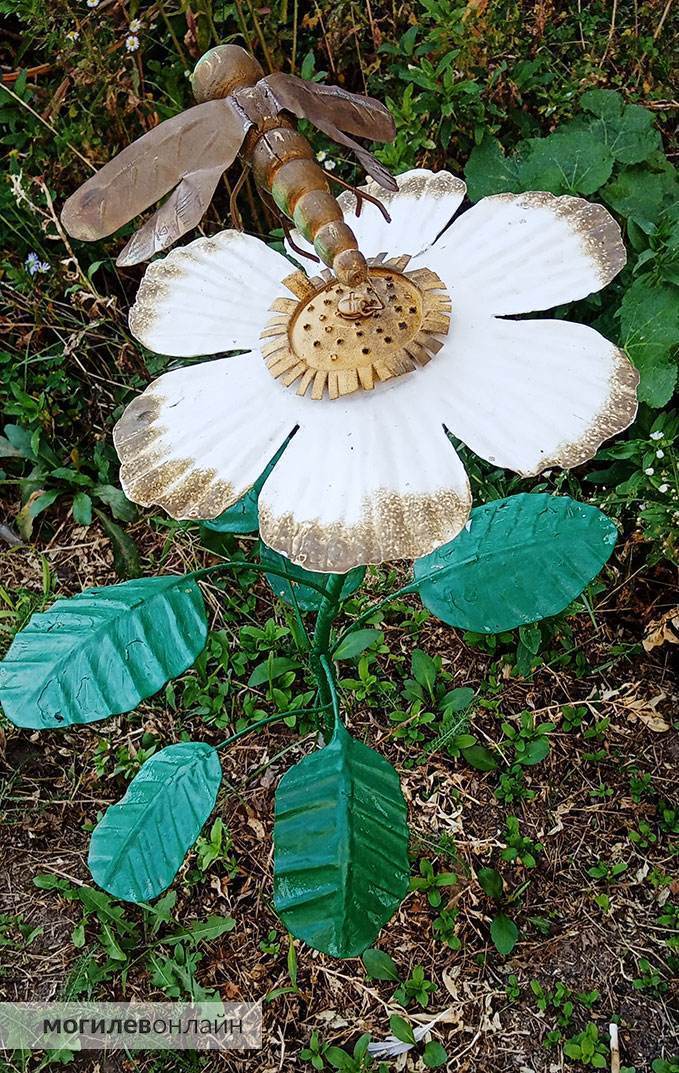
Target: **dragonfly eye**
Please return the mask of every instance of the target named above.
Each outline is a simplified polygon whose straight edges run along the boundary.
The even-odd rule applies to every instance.
[[[263,69],[251,55],[239,46],[229,44],[217,46],[205,53],[197,63],[191,76],[191,83],[195,99],[198,103],[224,98],[241,88],[255,85],[264,75]]]

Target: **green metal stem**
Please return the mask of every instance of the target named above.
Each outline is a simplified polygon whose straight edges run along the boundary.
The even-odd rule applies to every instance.
[[[331,655],[335,652],[346,636],[355,631],[372,618],[372,616],[400,597],[417,591],[420,584],[441,571],[437,570],[418,582],[413,581],[402,587],[386,597],[373,604],[364,612],[355,619],[338,637],[333,647]]]
[[[226,560],[213,566],[206,567],[190,572],[187,576],[197,580],[225,570],[242,568],[273,575],[290,581],[290,574],[284,570],[280,570],[272,565],[257,563],[247,560]],[[322,596],[326,595],[327,588],[306,579],[303,585],[316,591]],[[338,575],[327,575],[332,578]]]
[[[330,660],[326,655],[320,655],[320,662],[325,675],[328,688],[331,698],[334,718],[336,723],[341,720],[339,701],[335,681],[334,674]]]
[[[333,724],[339,717],[339,706],[332,667],[331,640],[332,626],[341,607],[341,597],[345,576],[338,574],[330,574],[327,579],[322,601],[317,616],[310,655],[311,667],[317,681],[321,705],[324,709],[332,708],[334,715]],[[332,733],[332,727],[326,724],[326,738]]]
[[[314,714],[323,711],[332,706],[332,703],[325,705],[320,705],[312,708],[298,709],[292,709],[266,717],[236,732],[225,739],[213,747],[217,749],[225,748],[249,733],[274,722],[282,720],[292,715],[299,715]]]

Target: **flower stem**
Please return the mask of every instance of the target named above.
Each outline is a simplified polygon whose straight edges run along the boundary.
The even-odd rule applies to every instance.
[[[327,579],[323,598],[317,616],[310,655],[311,667],[317,681],[320,701],[323,709],[332,708],[334,716],[332,723],[326,722],[326,739],[331,735],[334,723],[339,717],[339,705],[331,660],[331,636],[332,626],[339,612],[342,601],[342,591],[346,575],[330,574]]]
[[[217,749],[225,748],[249,733],[274,722],[282,720],[293,715],[299,715],[314,714],[323,711],[332,706],[332,703],[328,705],[320,705],[312,708],[292,709],[269,716],[255,722],[236,732],[225,739],[213,747]]]
[[[257,563],[247,560],[231,560],[225,559],[221,563],[206,567],[190,572],[187,576],[197,580],[225,570],[236,569],[240,568],[273,575],[291,581],[290,574],[284,570],[268,564]],[[309,580],[305,580],[303,585],[316,591],[322,596],[326,596],[326,588]],[[328,575],[334,577],[339,575]]]
[[[429,575],[417,582],[410,582],[404,586],[373,604],[369,606],[367,610],[357,617],[338,637],[333,647],[331,654],[335,652],[345,637],[359,628],[374,616],[378,612],[400,597],[417,591],[419,584],[433,576],[440,571],[435,571]]]

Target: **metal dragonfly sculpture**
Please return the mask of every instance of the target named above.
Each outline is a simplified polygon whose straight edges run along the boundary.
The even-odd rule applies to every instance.
[[[335,86],[318,85],[281,72],[265,76],[260,64],[242,48],[231,44],[214,47],[199,60],[191,78],[194,95],[199,103],[147,132],[105,165],[65,202],[61,219],[66,230],[72,237],[90,242],[108,236],[171,192],[171,196],[132,237],[117,258],[118,266],[128,266],[148,260],[198,224],[208,208],[222,174],[240,154],[245,168],[230,197],[233,224],[240,225],[235,198],[250,168],[264,200],[279,213],[288,237],[291,221],[314,247],[319,257],[345,286],[368,290],[359,301],[370,303],[368,265],[330,187],[330,177],[317,163],[310,143],[296,128],[294,117],[307,120],[337,143],[350,149],[367,173],[388,191],[398,189],[393,176],[352,135],[382,142],[392,141],[396,130],[389,110],[376,99],[356,95]],[[389,219],[380,201],[356,190],[357,197],[372,200]]]

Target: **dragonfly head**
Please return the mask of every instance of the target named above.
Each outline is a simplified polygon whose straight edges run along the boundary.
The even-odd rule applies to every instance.
[[[239,46],[232,44],[225,44],[213,48],[204,54],[197,63],[191,76],[191,83],[195,99],[199,103],[212,100],[225,98],[239,89],[255,85],[264,75],[264,71],[256,60],[249,53]]]

